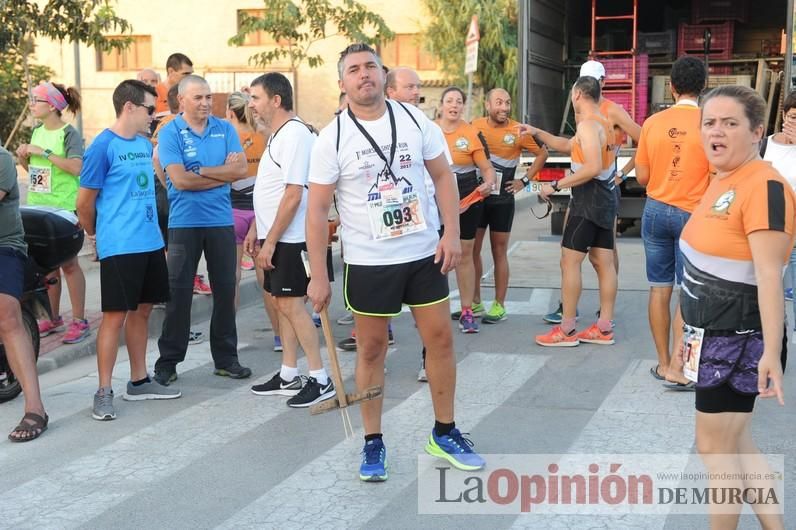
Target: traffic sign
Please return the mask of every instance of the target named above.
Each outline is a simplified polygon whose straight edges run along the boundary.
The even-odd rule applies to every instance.
[[[477,70],[479,42],[478,40],[466,45],[465,74],[471,74],[476,72]]]
[[[477,15],[473,15],[470,23],[465,41],[467,45],[480,40],[480,34],[478,26],[478,19]]]
[[[465,74],[471,74],[477,71],[478,51],[480,36],[478,25],[478,19],[477,15],[473,15],[468,31],[465,42],[466,46]]]

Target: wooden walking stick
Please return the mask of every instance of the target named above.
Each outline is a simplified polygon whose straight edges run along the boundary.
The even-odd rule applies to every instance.
[[[353,430],[347,408],[359,402],[377,398],[382,396],[383,391],[380,386],[371,387],[362,392],[346,394],[333,336],[331,330],[327,307],[323,307],[320,313],[322,328],[328,352],[332,378],[336,391],[336,397],[318,403],[310,407],[310,414],[315,415],[337,409],[341,410],[346,438],[353,437]]]

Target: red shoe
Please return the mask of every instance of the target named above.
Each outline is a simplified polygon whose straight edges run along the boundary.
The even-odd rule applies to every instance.
[[[564,333],[560,326],[555,326],[546,334],[536,336],[535,340],[538,345],[548,347],[573,347],[579,345],[579,336],[574,332],[568,335]]]
[[[603,332],[599,329],[596,323],[576,335],[581,342],[604,345],[611,345],[615,343],[613,331]]]
[[[193,290],[194,294],[211,295],[212,293],[210,286],[204,282],[203,276],[197,274],[195,277]]]

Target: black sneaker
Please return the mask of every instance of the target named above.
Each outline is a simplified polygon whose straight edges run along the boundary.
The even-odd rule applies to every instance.
[[[162,386],[169,386],[169,384],[175,382],[178,378],[176,371],[170,371],[165,370],[161,371],[156,371],[153,378]]]
[[[216,375],[229,377],[235,379],[242,379],[250,377],[252,373],[251,369],[241,366],[238,362],[234,362],[233,364],[225,368],[216,368],[213,373]]]
[[[302,388],[302,382],[300,376],[296,376],[292,381],[286,381],[281,378],[278,371],[268,382],[252,386],[251,391],[257,395],[274,395],[295,396]]]
[[[309,407],[314,404],[334,397],[336,394],[331,378],[328,378],[327,385],[321,385],[314,377],[309,377],[300,392],[293,397],[287,400],[287,405],[294,408],[304,408]]]
[[[346,351],[356,351],[356,338],[353,336],[342,340],[338,342],[338,346],[341,350]]]

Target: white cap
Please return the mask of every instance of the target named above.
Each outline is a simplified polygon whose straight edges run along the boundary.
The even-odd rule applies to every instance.
[[[602,63],[593,60],[589,60],[583,64],[580,68],[580,77],[589,76],[587,77],[592,77],[598,80],[605,78],[606,74],[605,69]]]

